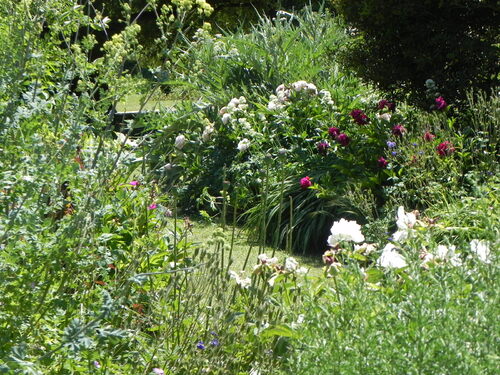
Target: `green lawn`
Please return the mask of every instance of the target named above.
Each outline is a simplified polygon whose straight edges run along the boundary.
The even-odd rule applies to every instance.
[[[310,256],[306,256],[291,254],[282,249],[275,249],[268,246],[260,247],[258,243],[249,239],[248,233],[239,228],[235,228],[234,233],[234,242],[231,256],[232,262],[231,269],[236,270],[242,270],[248,254],[248,261],[245,270],[252,270],[253,266],[257,263],[257,256],[261,253],[265,253],[269,256],[274,254],[281,262],[287,257],[293,256],[301,265],[309,269],[308,275],[313,276],[319,276],[322,272],[323,265],[321,255]],[[188,236],[188,241],[198,245],[206,244],[220,225],[213,223],[207,223],[194,221],[191,232]],[[224,232],[226,240],[230,245],[233,234],[233,228],[228,226]],[[228,251],[224,251],[225,261],[228,261],[230,255]],[[179,226],[184,224],[179,221]]]
[[[180,101],[179,100],[173,99],[169,99],[164,95],[154,95],[151,99],[146,102],[142,110],[157,110],[174,107],[173,106]],[[118,104],[116,109],[120,112],[138,111],[141,107],[141,99],[145,97],[145,94],[131,94],[123,98]]]

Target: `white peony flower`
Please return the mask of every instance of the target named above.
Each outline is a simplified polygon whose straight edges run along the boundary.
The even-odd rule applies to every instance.
[[[174,144],[177,149],[181,150],[184,146],[186,143],[186,139],[184,135],[178,135],[175,140],[175,144]]]
[[[207,142],[210,138],[211,134],[215,131],[214,127],[210,125],[206,126],[203,132],[202,136],[202,140],[203,142]]]
[[[259,260],[261,264],[266,264],[271,266],[279,264],[278,263],[278,258],[276,257],[269,258],[265,253],[258,255],[258,260]]]
[[[458,254],[455,252],[456,248],[454,245],[448,247],[444,245],[438,245],[434,259],[438,259],[444,261],[448,261],[454,266],[458,266],[462,265],[462,262]]]
[[[305,81],[301,80],[293,83],[291,85],[294,91],[299,92],[305,89],[307,89],[308,85],[309,84]]]
[[[491,255],[490,251],[489,242],[487,241],[474,239],[470,242],[470,246],[471,250],[474,254],[476,254],[479,259],[480,260],[485,263],[491,263]]]
[[[396,224],[399,229],[402,229],[413,228],[417,221],[416,216],[413,212],[410,212],[406,213],[403,206],[398,207],[397,215],[397,219]]]
[[[278,86],[275,91],[278,96],[278,93],[283,92],[287,90],[286,86],[283,84],[282,84]]]
[[[235,280],[236,284],[240,286],[245,289],[249,288],[251,284],[251,280],[249,277],[243,278],[237,273],[236,272],[231,270],[230,272],[229,270],[230,277]]]
[[[222,122],[223,124],[227,124],[231,119],[231,114],[229,113],[224,113],[222,116]]]
[[[342,218],[340,221],[334,222],[331,228],[331,234],[328,238],[327,243],[328,241],[329,246],[335,246],[341,241],[352,241],[358,243],[364,241],[364,237],[361,231],[361,226],[354,221],[349,221]]]
[[[384,120],[389,122],[391,119],[391,114],[389,113],[384,113],[382,114],[377,114],[376,117],[380,120]]]
[[[381,267],[388,268],[402,268],[408,266],[403,256],[397,252],[396,248],[393,244],[389,243],[384,248],[380,257],[377,261],[377,265]]]
[[[239,106],[240,102],[238,98],[235,98],[231,99],[227,106],[227,107],[229,110],[233,110],[237,107]]]
[[[239,142],[237,148],[240,152],[244,152],[245,151],[249,148],[251,143],[250,142],[247,138],[245,138]]]
[[[435,258],[433,254],[426,252],[421,255],[422,264],[423,266],[427,266],[427,264],[433,262]]]
[[[304,275],[308,273],[309,269],[305,267],[300,267],[296,270],[296,274],[299,275]]]
[[[317,87],[313,84],[312,83],[308,83],[306,87],[306,90],[310,93],[314,95],[317,95],[318,93]]]
[[[293,272],[297,270],[299,265],[295,258],[291,257],[287,257],[289,258],[286,258],[284,267],[286,271]]]
[[[397,213],[397,219],[396,224],[399,230],[393,234],[393,239],[397,242],[401,242],[405,240],[409,237],[414,233],[413,226],[417,223],[416,215],[412,212],[405,213],[403,206],[399,206]]]

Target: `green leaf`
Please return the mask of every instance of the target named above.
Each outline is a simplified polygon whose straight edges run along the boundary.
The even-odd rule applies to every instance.
[[[263,330],[260,335],[264,338],[269,337],[277,336],[284,337],[297,338],[299,337],[298,333],[289,327],[285,325],[278,325],[276,326],[270,327]]]
[[[373,268],[366,271],[367,278],[366,279],[366,281],[369,283],[376,283],[382,280],[384,274],[381,270]]]

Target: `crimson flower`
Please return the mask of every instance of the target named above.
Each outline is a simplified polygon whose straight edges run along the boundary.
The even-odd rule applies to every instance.
[[[442,96],[439,96],[439,97],[435,99],[435,106],[437,110],[443,110],[447,107],[447,103],[446,102]]]
[[[396,136],[402,137],[405,132],[406,132],[406,128],[401,124],[396,124],[392,129],[392,134]]]
[[[386,108],[390,110],[390,111],[394,111],[396,106],[395,103],[389,102],[388,100],[384,99],[383,99],[379,101],[378,105],[378,109],[382,110],[382,109]]]
[[[388,164],[388,162],[384,157],[380,157],[377,161],[379,167],[382,168],[386,168]]]
[[[453,145],[450,141],[445,141],[441,143],[436,147],[437,153],[441,156],[448,156],[454,152],[455,151],[455,147]]]
[[[330,127],[328,130],[329,135],[333,138],[336,138],[340,133],[340,129],[335,127]]]
[[[321,141],[316,145],[319,153],[326,156],[327,150],[330,146],[330,144],[329,143],[325,141]]]
[[[362,110],[358,109],[355,109],[350,112],[350,115],[356,123],[360,125],[364,125],[368,123],[369,122],[369,118],[368,117]]]
[[[312,186],[312,181],[311,181],[309,176],[307,176],[300,179],[300,184],[301,188],[305,190],[311,186]]]
[[[350,143],[350,139],[346,134],[342,133],[338,135],[336,139],[342,146],[346,146]]]
[[[435,137],[436,136],[428,131],[427,130],[423,137],[424,140],[428,142],[432,141]]]

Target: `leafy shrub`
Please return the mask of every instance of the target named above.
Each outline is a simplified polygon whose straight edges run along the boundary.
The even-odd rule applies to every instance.
[[[390,1],[368,0],[361,1],[333,0],[334,6],[353,28],[354,39],[344,60],[364,77],[374,82],[382,89],[393,93],[402,99],[409,93],[413,102],[426,106],[424,81],[431,79],[438,83],[440,93],[457,103],[459,99],[464,99],[467,88],[479,88],[489,92],[489,88],[498,85],[498,48],[499,36],[497,27],[499,10],[497,1],[479,1],[457,0],[444,2],[424,1]]]
[[[13,373],[149,373],[153,368],[168,367],[171,374],[193,374],[213,364],[215,373],[222,373],[229,368],[249,372],[256,361],[268,367],[276,358],[265,353],[275,347],[273,336],[262,337],[254,333],[255,325],[246,325],[234,318],[241,292],[231,283],[219,249],[229,246],[219,239],[209,244],[215,248],[202,249],[189,241],[191,226],[176,219],[176,196],[160,190],[146,161],[151,134],[130,138],[130,132],[138,126],[161,132],[150,124],[160,120],[154,114],[126,124],[126,134],[114,134],[108,106],[115,106],[119,98],[141,86],[124,68],[125,61],[137,51],[137,26],[126,27],[103,47],[104,56],[96,61],[88,61],[88,46],[71,38],[75,25],[92,27],[92,22],[74,2],[54,0],[29,2],[5,1],[0,3],[0,56],[6,57],[0,61],[0,138],[2,157],[0,161],[0,307],[0,373]],[[280,318],[267,316],[274,309],[267,302],[265,307],[247,312],[253,323],[259,319],[275,324]],[[196,342],[212,337],[209,329],[215,329],[223,346],[211,345],[202,357]],[[46,17],[53,20],[53,32],[39,38],[40,23]],[[100,102],[95,99],[95,81],[109,86]],[[75,76],[80,77],[78,96],[67,87]]]
[[[353,247],[346,241],[342,241],[324,254],[326,280],[315,280],[303,296],[301,309],[294,308],[296,319],[301,322],[297,331],[299,337],[291,342],[293,352],[286,373],[308,374],[336,372],[350,374],[365,373],[369,374],[392,373],[446,372],[451,374],[474,373],[494,374],[496,370],[495,347],[496,336],[491,334],[491,327],[496,326],[494,304],[498,300],[495,271],[498,263],[498,214],[494,209],[498,204],[498,178],[480,189],[475,196],[447,203],[442,202],[430,208],[423,214],[398,209],[397,222],[398,229],[388,245],[386,239],[375,244],[365,244]],[[346,234],[357,235],[353,224],[345,226]],[[377,250],[386,244],[384,251]],[[475,343],[469,346],[462,342]]]
[[[302,11],[275,19],[264,17],[247,32],[242,30],[225,35],[219,34],[212,36],[205,31],[200,31],[186,49],[180,51],[172,67],[178,78],[189,84],[185,87],[192,92],[194,98],[201,96],[213,104],[220,106],[228,102],[231,98],[243,95],[250,101],[257,95],[273,90],[281,83],[306,80],[321,84],[325,84],[333,78],[342,82],[342,86],[358,84],[348,72],[341,72],[336,68],[335,55],[347,37],[336,19],[327,14],[312,12],[310,8],[306,8]]]

